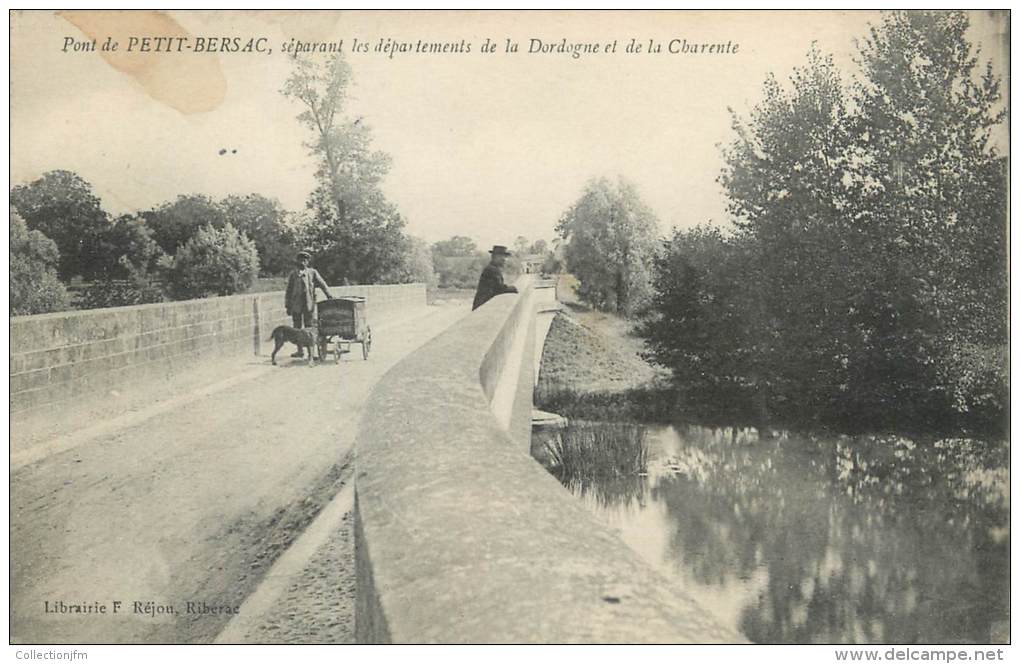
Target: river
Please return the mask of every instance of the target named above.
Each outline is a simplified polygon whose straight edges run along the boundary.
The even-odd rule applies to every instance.
[[[752,428],[642,427],[647,472],[620,476],[560,477],[562,482],[623,537],[629,545],[725,623],[759,643],[933,643],[1006,642],[1009,638],[1009,574],[1008,461],[1004,450],[991,454],[977,441],[954,439],[920,445],[899,436],[818,438],[781,434],[765,439]]]

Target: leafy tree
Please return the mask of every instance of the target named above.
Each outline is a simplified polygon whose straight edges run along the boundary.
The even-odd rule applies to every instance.
[[[384,196],[379,185],[390,167],[390,158],[383,152],[371,150],[371,133],[360,117],[352,120],[345,117],[347,90],[351,82],[351,69],[341,55],[337,54],[324,60],[296,58],[294,68],[282,91],[285,96],[299,103],[302,109],[297,119],[314,137],[306,145],[317,164],[316,177],[318,183],[307,204],[314,216],[314,226],[303,240],[317,252],[316,266],[328,281],[366,283],[397,279],[396,275],[407,272],[401,264],[407,260],[403,218]]]
[[[544,261],[541,267],[542,272],[546,274],[557,274],[561,272],[562,268],[561,262],[554,252],[548,252]]]
[[[107,265],[106,255],[102,246],[102,235],[110,227],[110,220],[88,182],[73,172],[57,170],[48,172],[30,184],[13,187],[11,194],[11,202],[25,222],[29,230],[38,231],[55,242],[61,257],[57,270],[61,279],[66,280],[78,275],[88,279],[104,272]]]
[[[164,297],[162,287],[155,277],[167,257],[152,237],[152,232],[141,215],[122,215],[103,234],[101,240],[105,258],[102,274],[96,274],[93,280],[84,290],[76,303],[77,308],[88,309],[143,304],[163,301]]]
[[[173,255],[204,226],[223,227],[227,224],[227,218],[221,206],[206,195],[179,195],[176,200],[166,203],[155,209],[142,213],[159,247],[168,255]]]
[[[230,196],[223,200],[220,205],[227,221],[254,241],[259,254],[261,269],[261,273],[266,276],[286,274],[294,265],[294,258],[299,248],[297,239],[285,220],[287,214],[278,201],[269,199],[259,194],[250,194],[246,196]]]
[[[101,240],[103,251],[108,258],[102,278],[124,279],[131,278],[139,274],[147,275],[155,271],[160,260],[165,254],[153,238],[153,233],[141,215],[122,215],[103,233]]]
[[[746,241],[737,236],[724,236],[717,227],[706,225],[683,231],[675,229],[655,261],[652,309],[657,313],[645,320],[641,328],[651,360],[671,368],[683,404],[710,415],[749,409],[753,399],[760,389],[763,358],[759,345],[760,293],[746,284],[753,283],[754,265]],[[707,412],[704,406],[711,406],[715,412]]]
[[[722,381],[730,378],[768,396],[771,407],[794,417],[808,412],[845,428],[983,426],[1000,426],[1008,386],[1000,364],[1007,331],[1006,179],[1004,162],[989,141],[991,131],[1002,119],[998,82],[988,67],[978,76],[976,56],[966,38],[967,16],[959,12],[895,12],[886,14],[860,46],[861,77],[847,86],[830,60],[812,47],[805,66],[796,68],[786,88],[769,76],[762,99],[746,121],[734,116],[735,139],[722,150],[726,164],[721,177],[735,226],[733,239],[711,243],[715,261],[699,260],[705,238],[693,235],[676,236],[656,271],[656,302],[663,327],[655,331],[651,352],[686,381]],[[746,363],[736,369],[722,357],[702,366],[708,376],[691,374],[692,355],[710,350]],[[741,325],[717,323],[722,302],[741,301]],[[682,319],[685,332],[670,344],[665,330]],[[718,334],[702,349],[701,325],[716,326]]]
[[[397,271],[388,276],[389,280],[398,283],[424,283],[430,287],[437,286],[439,278],[434,268],[432,251],[425,240],[415,237],[406,237],[404,251],[405,258],[401,263]]]
[[[438,285],[442,288],[457,288],[472,289],[476,287],[480,274],[491,258],[486,252],[476,251],[472,255],[462,256],[434,256],[435,269],[438,275]]]
[[[534,254],[544,254],[549,250],[548,245],[546,241],[542,239],[538,239],[532,244],[527,253]]]
[[[518,257],[527,253],[530,245],[527,239],[524,236],[518,235],[514,241],[513,250],[514,248],[514,254]]]
[[[474,240],[465,236],[453,236],[448,240],[438,241],[432,244],[432,255],[445,257],[456,256],[475,256],[478,252],[478,248]]]
[[[877,312],[877,331],[886,333],[878,365],[888,371],[909,361],[925,382],[916,399],[950,399],[953,409],[965,413],[971,405],[957,381],[960,351],[972,344],[1003,345],[1007,342],[1008,299],[1004,163],[990,142],[991,130],[1004,120],[999,83],[989,63],[979,72],[977,56],[965,37],[969,22],[964,12],[891,12],[863,40],[859,61],[864,75],[854,88],[860,111],[860,139],[867,158],[858,165],[861,179],[873,185],[863,190],[863,222],[884,245],[877,253],[876,304],[889,312]]]
[[[442,288],[474,288],[477,284],[479,276],[489,259],[488,254],[479,250],[475,241],[471,238],[464,236],[452,236],[450,239],[436,242],[431,246],[434,268],[437,274],[438,286]]]
[[[615,187],[605,178],[590,181],[581,196],[563,215],[557,225],[557,232],[565,241],[564,251],[567,269],[579,279],[578,297],[597,308],[614,310],[625,315],[635,314],[646,302],[650,294],[650,267],[656,250],[657,221],[653,213],[640,199],[635,188],[621,178]]]
[[[400,279],[396,276],[404,272],[404,263],[409,257],[405,254],[407,238],[403,231],[405,224],[403,219],[391,205],[385,204],[379,209],[367,211],[365,217],[346,221],[338,219],[329,205],[315,209],[309,224],[302,229],[303,245],[311,250],[314,256],[313,263],[329,283],[395,283]]]
[[[832,387],[803,377],[824,377],[845,385],[846,335],[857,329],[849,318],[861,305],[850,300],[857,296],[865,267],[858,260],[863,254],[848,226],[858,213],[855,194],[861,186],[848,172],[859,154],[853,145],[846,99],[840,77],[831,57],[823,57],[814,45],[808,54],[807,65],[794,70],[787,90],[771,74],[765,82],[763,100],[754,108],[747,123],[734,116],[733,125],[737,137],[723,152],[726,164],[720,179],[729,196],[728,205],[748,263],[743,287],[753,293],[748,311],[758,332],[748,343],[759,369],[755,380],[758,390],[770,390],[776,407],[793,402],[808,413],[831,407]]]
[[[24,219],[12,208],[10,212],[10,299],[11,315],[15,316],[59,311],[70,308],[70,298],[64,285],[58,278],[56,269],[59,263],[59,253],[56,243],[38,230],[29,230]]]
[[[389,157],[384,153],[370,150],[371,139],[369,129],[358,119],[350,120],[344,116],[348,88],[352,82],[352,70],[340,53],[323,60],[315,60],[308,58],[294,58],[294,71],[287,80],[282,91],[285,96],[300,103],[303,110],[296,119],[312,133],[313,139],[305,144],[317,162],[316,177],[319,183],[315,205],[332,204],[338,217],[357,216],[355,208],[378,195],[377,186],[389,168]]]
[[[230,295],[245,291],[253,284],[258,272],[258,255],[254,242],[228,224],[221,228],[210,225],[203,227],[177,251],[169,275],[169,289],[175,299],[183,299]]]

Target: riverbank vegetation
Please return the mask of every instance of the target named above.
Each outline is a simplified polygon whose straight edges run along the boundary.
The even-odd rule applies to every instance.
[[[545,442],[551,470],[561,481],[574,480],[609,479],[634,476],[646,472],[649,452],[646,429],[639,425],[627,423],[590,423],[575,420],[569,427]]]
[[[890,12],[860,40],[856,72],[849,77],[816,45],[783,85],[775,75],[765,81],[761,100],[746,118],[732,111],[734,138],[723,147],[724,167],[719,179],[727,198],[731,224],[675,230],[656,251],[640,254],[604,249],[595,252],[604,272],[618,277],[648,274],[650,299],[640,306],[619,307],[622,290],[605,297],[572,247],[586,225],[613,239],[628,237],[637,203],[621,204],[622,196],[593,197],[591,186],[560,224],[569,269],[581,268],[579,296],[592,307],[627,314],[647,340],[647,358],[671,371],[673,407],[691,416],[845,431],[897,431],[1001,437],[1008,428],[1008,327],[1007,168],[991,137],[1005,119],[999,81],[968,41],[965,12]]]

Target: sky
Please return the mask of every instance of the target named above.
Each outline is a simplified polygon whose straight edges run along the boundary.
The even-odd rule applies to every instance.
[[[225,195],[259,193],[279,200],[288,210],[302,210],[313,186],[314,163],[302,143],[311,137],[295,120],[299,107],[279,93],[293,65],[282,48],[290,42],[342,42],[355,77],[347,113],[371,127],[375,146],[394,160],[382,188],[408,221],[408,232],[432,242],[462,234],[481,245],[512,244],[515,237],[552,240],[556,222],[592,177],[627,178],[658,216],[662,232],[707,221],[726,223],[725,200],[717,180],[722,164],[719,147],[733,139],[729,107],[744,117],[759,99],[763,81],[771,71],[784,81],[815,41],[850,74],[855,43],[880,16],[865,11],[437,12],[299,12],[251,11],[93,12],[14,12],[11,22],[11,180],[15,186],[56,168],[74,171],[91,183],[108,211],[115,214],[147,209],[184,194]],[[130,38],[186,35],[191,46],[201,37],[261,38],[272,53],[137,52],[125,52]],[[1008,42],[1001,21],[975,11],[970,36],[1002,75]],[[372,50],[381,41],[471,44],[471,53],[385,53]],[[566,43],[616,44],[616,53],[527,53],[534,39],[552,45]],[[735,53],[669,54],[669,42],[706,43],[738,45]],[[117,53],[98,50],[108,34],[121,44]],[[96,52],[73,50],[92,36],[98,38]],[[351,52],[354,40],[369,44],[369,53]],[[499,46],[493,54],[479,51],[487,38]],[[662,53],[646,53],[649,39],[663,45]],[[516,54],[503,51],[507,38],[520,44]],[[625,53],[632,38],[645,52]]]

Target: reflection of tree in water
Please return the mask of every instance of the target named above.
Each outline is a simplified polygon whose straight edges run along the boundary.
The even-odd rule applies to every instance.
[[[964,499],[946,482],[935,481],[938,469],[918,462],[919,454],[897,456],[892,465],[858,459],[848,473],[842,448],[817,442],[788,441],[741,444],[726,436],[691,428],[679,473],[661,478],[651,492],[652,498],[663,502],[677,525],[672,537],[673,559],[700,583],[710,585],[748,580],[759,567],[767,568],[768,582],[761,595],[743,608],[739,626],[750,639],[761,642],[989,641],[989,621],[1008,615],[1008,544],[996,545],[989,535],[991,526],[1005,522],[1004,513],[981,508]]]

